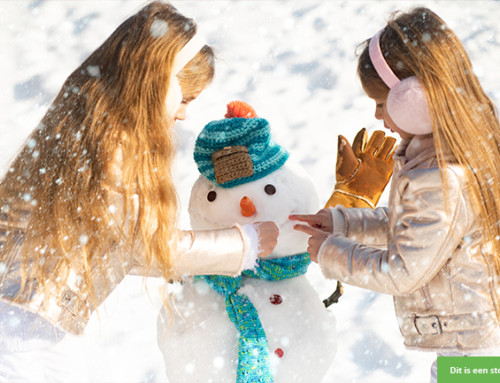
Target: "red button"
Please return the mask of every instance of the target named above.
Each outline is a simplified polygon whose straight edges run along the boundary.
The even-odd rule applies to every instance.
[[[275,305],[278,305],[282,303],[283,301],[282,297],[280,295],[276,294],[275,294],[270,297],[270,302]]]
[[[280,358],[282,358],[284,355],[284,351],[280,348],[278,348],[275,350],[275,354]]]

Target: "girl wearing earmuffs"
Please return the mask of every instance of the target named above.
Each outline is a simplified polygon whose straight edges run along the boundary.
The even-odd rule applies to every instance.
[[[500,282],[500,180],[499,121],[495,106],[485,93],[473,71],[471,63],[459,39],[435,13],[425,8],[417,8],[407,13],[394,13],[384,28],[365,43],[358,61],[358,73],[364,90],[376,103],[375,117],[383,121],[386,128],[399,134],[402,140],[394,156],[395,162],[388,207],[373,209],[336,207],[322,210],[314,215],[297,215],[290,218],[306,223],[296,225],[296,229],[310,234],[308,250],[312,260],[318,262],[325,277],[375,291],[393,295],[396,314],[405,345],[409,348],[435,352],[439,355],[500,355]],[[436,362],[431,369],[431,381],[436,382]]]

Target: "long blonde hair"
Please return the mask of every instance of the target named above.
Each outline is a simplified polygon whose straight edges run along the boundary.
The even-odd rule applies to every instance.
[[[83,293],[93,304],[97,303],[91,272],[98,268],[102,275],[106,274],[106,254],[115,246],[128,253],[140,240],[145,250],[145,265],[155,265],[167,280],[172,274],[170,241],[175,237],[177,198],[171,172],[176,147],[170,133],[175,117],[167,115],[165,106],[172,65],[176,54],[196,33],[196,23],[181,14],[171,5],[155,0],[125,21],[70,75],[39,125],[32,133],[0,184],[0,207],[11,222],[22,222],[22,251],[20,255],[22,274],[22,290],[44,287],[48,278],[59,290],[65,285],[71,267],[83,270]],[[212,80],[214,73],[214,56],[211,48],[205,45],[178,75],[183,92],[199,92]],[[112,221],[108,186],[110,182],[124,196],[124,213],[138,219],[129,223]],[[10,226],[8,239],[0,254],[0,263],[8,261],[15,249],[21,231]],[[120,178],[117,185],[110,175],[116,171],[115,167],[119,167]],[[118,148],[123,155],[119,163],[115,161]]]
[[[495,106],[483,89],[474,73],[470,60],[461,42],[452,30],[433,12],[426,8],[419,7],[407,13],[396,12],[389,20],[380,37],[380,45],[385,58],[392,70],[401,79],[416,75],[426,91],[433,125],[433,133],[440,169],[453,162],[462,165],[468,180],[468,190],[485,238],[493,245],[493,260],[496,270],[500,274],[500,161],[499,140],[500,126]],[[383,94],[389,91],[376,72],[370,60],[366,41],[358,62],[358,73],[364,89],[370,94]]]

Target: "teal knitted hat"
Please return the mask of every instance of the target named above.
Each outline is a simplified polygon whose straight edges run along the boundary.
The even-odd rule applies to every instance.
[[[242,101],[234,101],[228,104],[228,111],[225,119],[209,122],[200,133],[196,141],[194,151],[194,159],[201,174],[214,183],[226,189],[262,178],[281,167],[286,161],[289,155],[286,150],[274,142],[271,136],[269,123],[265,119],[257,117],[252,107]]]

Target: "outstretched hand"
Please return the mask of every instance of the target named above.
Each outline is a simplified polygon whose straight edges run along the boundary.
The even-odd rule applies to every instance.
[[[302,215],[298,214],[289,216],[290,220],[294,220],[306,223],[307,224],[296,224],[294,227],[295,230],[301,231],[309,235],[308,244],[308,248],[307,250],[310,255],[310,259],[314,262],[318,263],[317,255],[322,244],[329,236],[333,231],[333,220],[330,211],[327,209],[322,209],[315,214],[310,214]]]
[[[329,233],[333,233],[333,221],[331,213],[328,209],[321,209],[315,214],[294,214],[289,216],[289,220],[294,220],[304,222],[311,226],[311,227],[325,231]]]
[[[318,256],[319,250],[324,241],[328,238],[330,234],[320,229],[315,228],[308,225],[300,224],[296,224],[294,227],[295,230],[302,231],[310,236],[308,240],[308,246],[307,250],[310,256],[311,261],[318,263]]]

